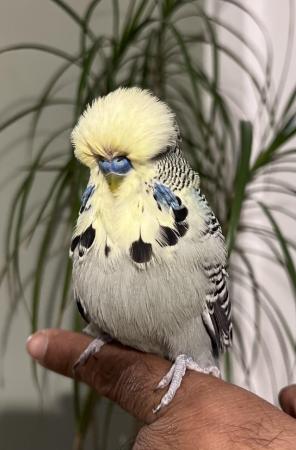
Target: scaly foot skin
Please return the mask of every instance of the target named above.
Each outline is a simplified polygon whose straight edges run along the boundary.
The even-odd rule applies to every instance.
[[[76,370],[87,362],[89,358],[100,350],[103,345],[111,341],[112,339],[111,337],[104,335],[105,336],[98,337],[94,339],[82,353],[76,362],[74,363],[73,368],[73,372],[75,375]]]
[[[173,399],[177,391],[181,384],[184,374],[185,376],[186,369],[194,370],[200,373],[211,374],[217,377],[221,376],[220,370],[215,366],[211,366],[204,368],[200,367],[192,358],[183,354],[178,356],[169,371],[162,379],[156,388],[157,389],[161,389],[165,387],[169,386],[167,393],[162,397],[161,401],[157,407],[153,411],[153,413],[157,413],[160,409],[169,404]]]

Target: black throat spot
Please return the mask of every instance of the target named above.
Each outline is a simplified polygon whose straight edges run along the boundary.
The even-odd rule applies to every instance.
[[[152,256],[152,245],[149,243],[145,243],[140,236],[139,240],[133,242],[130,248],[130,254],[132,259],[137,263],[146,263],[150,261]]]

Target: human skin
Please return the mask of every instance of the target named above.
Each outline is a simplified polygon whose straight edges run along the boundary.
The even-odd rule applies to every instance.
[[[296,418],[296,384],[293,384],[282,389],[279,394],[279,401],[282,408],[285,412],[294,418]]]
[[[296,422],[289,415],[257,396],[241,388],[211,376],[188,371],[172,403],[155,415],[152,411],[163,395],[163,391],[155,391],[155,387],[171,365],[169,362],[155,355],[142,353],[116,343],[106,345],[75,373],[75,378],[94,388],[99,394],[107,397],[144,423],[135,440],[133,450],[223,450],[258,449],[265,448],[279,450],[286,449],[296,450]],[[40,330],[28,339],[27,348],[30,355],[46,368],[68,377],[73,377],[73,364],[92,339],[86,335],[58,329]],[[295,416],[296,406],[296,386],[292,386],[281,391],[280,400],[283,409],[290,414]]]

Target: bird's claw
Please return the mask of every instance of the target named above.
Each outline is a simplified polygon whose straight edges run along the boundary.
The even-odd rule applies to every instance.
[[[167,393],[163,396],[160,402],[157,407],[153,409],[153,413],[157,413],[163,407],[168,405],[173,399],[177,391],[181,384],[184,374],[185,376],[186,369],[194,370],[200,373],[211,374],[217,377],[220,377],[220,370],[215,366],[211,366],[204,368],[200,367],[192,358],[185,355],[179,355],[170,369],[167,373],[161,380],[155,389],[161,389],[167,386],[169,386]]]
[[[106,339],[99,338],[95,338],[87,347],[81,354],[74,364],[72,369],[73,371],[74,376],[78,368],[82,367],[88,361],[91,356],[98,352],[101,348],[107,341]]]

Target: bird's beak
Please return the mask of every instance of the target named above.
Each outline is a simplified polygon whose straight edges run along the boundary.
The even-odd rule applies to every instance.
[[[116,192],[120,186],[123,180],[123,177],[115,174],[114,174],[111,173],[106,176],[106,180],[112,193]]]
[[[105,176],[107,182],[111,191],[114,192],[118,189],[128,172],[132,169],[132,165],[129,159],[125,157],[116,157],[112,159],[103,159],[99,161],[99,166],[102,172]]]

